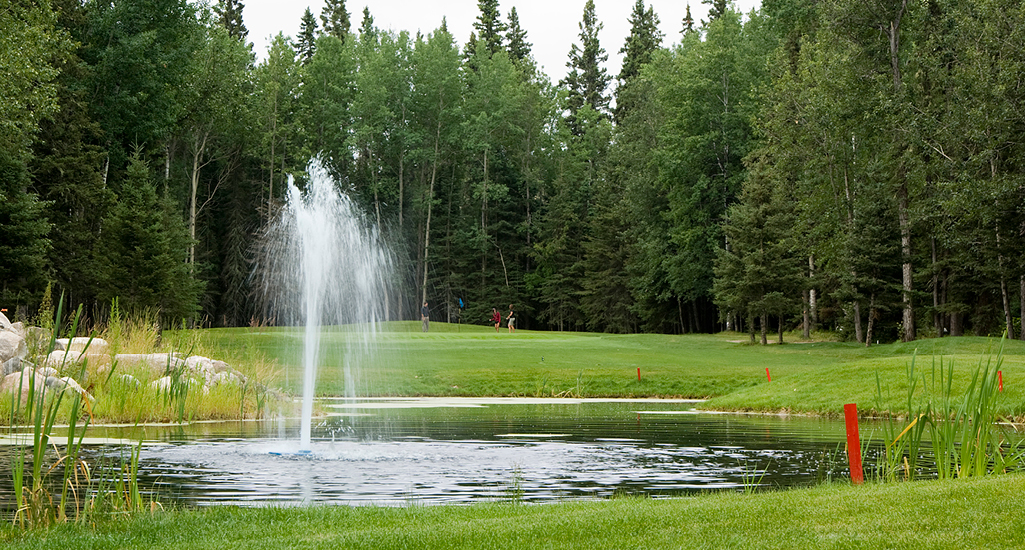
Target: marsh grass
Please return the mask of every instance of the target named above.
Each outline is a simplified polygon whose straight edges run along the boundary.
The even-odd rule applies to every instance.
[[[21,376],[18,390],[10,395],[10,435],[15,436],[15,421],[19,420],[31,426],[31,447],[19,446],[13,464],[14,497],[16,508],[13,521],[23,526],[34,527],[67,521],[69,509],[79,514],[80,494],[89,481],[89,468],[80,457],[83,438],[91,417],[89,404],[84,395],[55,377],[55,383],[40,383],[34,375],[27,377],[29,387],[24,387],[26,376]],[[57,445],[50,442],[54,432],[54,426],[66,397],[67,437],[63,455]],[[66,352],[57,369],[60,375],[77,374],[80,379],[85,374],[85,367],[71,363]],[[67,333],[76,335],[82,312],[80,306],[68,323]],[[48,480],[55,470],[61,471],[62,477],[59,487],[48,486]],[[55,350],[57,332],[53,331],[46,352],[47,356]],[[64,312],[62,298],[56,312],[58,326]],[[26,479],[26,461],[31,469]]]
[[[1001,415],[1000,394],[998,390],[998,375],[1003,363],[1003,340],[997,352],[980,358],[966,387],[959,391],[954,388],[955,368],[954,359],[934,358],[930,370],[916,371],[916,356],[912,356],[907,372],[906,393],[908,415],[903,423],[890,417],[884,424],[886,450],[881,469],[884,480],[908,480],[922,477],[943,479],[973,477],[1025,470],[1025,450],[1021,439],[1008,436],[1007,419]],[[882,384],[877,373],[877,394],[882,401]]]

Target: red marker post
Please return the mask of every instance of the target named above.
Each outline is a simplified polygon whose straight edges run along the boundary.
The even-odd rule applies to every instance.
[[[856,404],[844,404],[847,438],[847,450],[849,458],[851,478],[853,484],[862,484],[863,480],[862,457],[861,456],[857,409]]]
[[[1003,391],[1003,387],[1002,372],[1001,370],[998,370],[998,388],[1001,393]]]
[[[637,369],[637,378],[640,383],[641,380],[641,370],[639,366]]]
[[[767,381],[770,382],[771,382],[771,377],[768,366],[765,370],[766,371]]]

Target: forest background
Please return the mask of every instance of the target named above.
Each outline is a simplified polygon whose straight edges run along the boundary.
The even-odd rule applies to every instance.
[[[492,308],[514,304],[521,328],[672,333],[742,330],[766,343],[768,331],[827,329],[865,344],[930,336],[1007,333],[1024,339],[1025,283],[1025,5],[1007,0],[764,0],[759,10],[741,15],[725,0],[710,0],[708,21],[682,20],[678,37],[662,36],[654,10],[638,0],[630,16],[631,33],[623,45],[600,45],[594,3],[587,0],[563,80],[554,83],[538,69],[514,7],[503,15],[497,0],[481,0],[473,34],[462,43],[442,25],[426,35],[380,30],[366,8],[358,26],[342,0],[327,0],[318,17],[307,9],[297,37],[277,35],[259,62],[248,41],[239,0],[219,0],[211,6],[180,0],[0,0],[0,304],[24,318],[59,294],[101,320],[114,297],[124,309],[157,311],[162,321],[233,327],[274,321],[252,275],[262,229],[280,208],[289,176],[302,188],[311,159],[319,159],[396,255],[390,319],[415,319],[420,301],[429,300],[436,320],[485,324]],[[618,76],[606,73],[607,47],[621,47],[624,62]]]

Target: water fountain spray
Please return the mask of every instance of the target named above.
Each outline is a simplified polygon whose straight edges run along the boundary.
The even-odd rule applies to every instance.
[[[313,161],[308,168],[309,180],[303,193],[290,177],[284,205],[267,230],[260,269],[268,312],[278,323],[303,327],[303,382],[300,439],[300,450],[309,450],[311,445],[312,414],[321,344],[325,332],[330,331],[346,344],[342,365],[332,365],[343,369],[346,397],[355,398],[360,368],[370,358],[375,334],[385,317],[385,305],[392,264],[390,256],[355,204],[338,189],[334,181],[318,162]]]

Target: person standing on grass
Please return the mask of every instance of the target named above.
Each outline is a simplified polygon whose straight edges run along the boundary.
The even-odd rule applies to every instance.
[[[509,334],[515,331],[514,323],[515,319],[514,315],[513,306],[514,305],[510,304],[509,309],[509,313],[507,317],[507,323]]]
[[[429,329],[429,310],[427,300],[423,304],[421,311],[422,331],[426,333]]]
[[[491,320],[494,325],[497,334],[499,331],[499,327],[501,322],[501,318],[502,318],[500,313],[497,309],[493,307],[493,311],[492,315]]]

